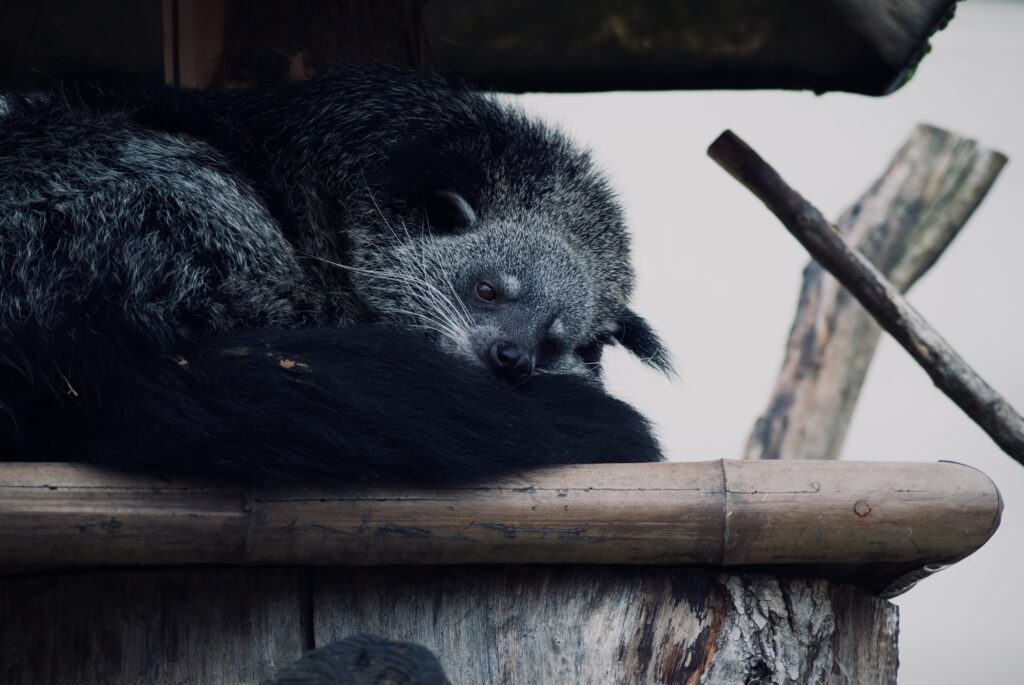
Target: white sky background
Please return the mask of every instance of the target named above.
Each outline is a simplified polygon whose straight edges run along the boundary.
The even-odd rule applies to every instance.
[[[973,1],[961,4],[951,25],[933,39],[933,47],[910,84],[887,98],[789,92],[700,92],[528,95],[517,99],[527,110],[557,124],[592,150],[620,193],[632,228],[639,281],[635,308],[652,321],[673,351],[681,379],[670,383],[622,354],[608,355],[609,386],[656,421],[665,449],[673,460],[739,458],[752,423],[765,406],[779,367],[807,254],[755,198],[705,156],[705,148],[724,128],[732,128],[766,158],[798,190],[834,219],[876,178],[917,122],[927,122],[967,135],[1007,154],[1011,161],[980,208],[941,260],[912,290],[908,299],[970,363],[1019,410],[1024,411],[1024,115],[1024,4]],[[845,459],[922,461],[955,460],[981,469],[996,482],[1006,501],[1001,528],[987,545],[968,559],[936,575],[896,600],[901,609],[900,682],[904,685],[981,682],[991,685],[1022,683],[1018,652],[1024,645],[1024,573],[1024,471],[936,389],[910,356],[884,336],[863,390],[843,453]]]

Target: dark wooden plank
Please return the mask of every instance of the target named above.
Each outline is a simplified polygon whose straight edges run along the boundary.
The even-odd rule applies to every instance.
[[[128,570],[50,574],[0,579],[0,682],[9,685],[109,685],[113,683],[152,685],[255,683],[270,676],[278,667],[299,657],[304,650],[302,622],[308,577],[305,569],[231,569],[207,568],[198,570]]]
[[[689,0],[647,0],[625,3],[614,0],[490,0],[390,0],[381,3],[362,0],[162,0],[40,0],[0,3],[0,87],[46,83],[35,70],[71,64],[159,76],[164,63],[168,82],[197,86],[265,83],[304,77],[331,64],[370,59],[421,68],[437,67],[444,73],[492,89],[518,91],[564,91],[701,88],[799,88],[885,94],[903,82],[926,49],[928,36],[949,17],[955,0]],[[165,35],[178,35],[180,52],[167,45],[161,55],[161,18]]]
[[[284,3],[274,0],[248,0],[241,2],[226,0],[165,0],[165,38],[175,42],[167,51],[174,56],[166,65],[165,81],[187,87],[230,87],[285,83],[306,78],[329,67],[355,61],[375,61],[417,68],[423,64],[425,47],[421,18],[423,0],[395,0],[379,3],[346,0],[331,2],[300,0]]]
[[[158,79],[162,71],[161,36],[161,6],[157,0],[41,0],[25,1],[7,0],[0,3],[0,91],[12,88],[31,88],[50,83],[55,70],[84,69],[124,72]]]
[[[441,70],[493,89],[516,91],[568,91],[709,88],[797,88],[885,94],[902,84],[927,47],[929,35],[951,16],[954,0],[689,0],[648,0],[626,3],[615,0],[571,0],[479,2],[475,0],[432,0],[425,6],[425,22],[433,56]]]

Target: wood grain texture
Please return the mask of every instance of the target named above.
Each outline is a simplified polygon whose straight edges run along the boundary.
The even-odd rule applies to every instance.
[[[165,81],[176,86],[193,87],[208,84],[220,68],[223,51],[227,17],[227,0],[164,0],[171,7],[164,10],[164,22],[171,21],[171,26],[164,26],[164,41],[171,40],[173,45],[165,46],[165,69],[168,52],[170,52],[172,73],[165,73]]]
[[[221,28],[206,34],[204,27],[193,25],[220,52],[199,46],[183,21],[183,40],[197,49],[194,57],[184,53],[184,67],[198,78],[179,82],[183,85],[266,82],[309,72],[325,64],[370,59],[430,68],[489,89],[529,91],[574,91],[701,88],[801,88],[821,92],[840,89],[882,95],[903,83],[927,45],[929,35],[948,16],[956,0],[687,0],[643,0],[626,3],[615,0],[488,0],[389,0],[380,3],[363,0],[163,0],[164,17],[172,5],[186,13],[202,12]],[[60,65],[138,74],[178,84],[161,49],[161,3],[157,0],[39,0],[0,3],[0,90],[12,85],[48,86],[46,71]]]
[[[302,605],[308,588],[304,569],[205,569],[199,570],[130,570],[46,574],[37,576],[0,579],[0,681],[7,685],[108,685],[112,683],[150,685],[257,683],[303,653]]]
[[[962,465],[796,461],[777,462],[720,460],[715,462],[570,466],[538,471],[489,484],[444,490],[290,490],[247,492],[113,474],[80,464],[0,464],[0,560],[5,571],[127,564],[265,564],[336,565],[577,564],[799,566],[803,575],[829,575],[882,593],[896,577],[930,565],[952,563],[979,548],[997,528],[1002,504],[997,489],[985,475]]]
[[[318,570],[314,583],[316,642],[335,640],[357,630],[422,644],[436,653],[453,683],[793,683],[895,683],[897,610],[893,605],[838,584],[749,574],[736,575],[689,569],[612,567],[524,567],[391,568],[385,569],[338,568]]]
[[[0,580],[0,681],[7,685],[97,685],[111,683],[218,685],[260,682],[310,648],[362,633],[420,644],[436,654],[453,684],[576,683],[832,683],[845,685],[895,682],[897,609],[890,603],[836,582],[671,567],[519,566],[390,567],[134,570],[57,573]]]
[[[1024,466],[1024,419],[1000,394],[978,375],[905,299],[896,287],[891,283],[825,219],[817,209],[784,182],[777,172],[731,131],[726,131],[709,147],[708,154],[764,202],[813,257],[835,276],[931,377],[936,386],[984,430],[1013,459]]]
[[[951,20],[955,7],[941,0],[831,0],[840,15],[844,17],[851,28],[868,37],[874,51],[884,61],[894,67],[904,69],[910,68],[927,48],[927,42],[921,38],[929,36],[940,26]]]
[[[647,0],[625,3],[614,0],[549,0],[541,5],[533,0],[505,0],[482,3],[474,0],[429,0],[423,9],[432,54],[442,72],[463,77],[492,89],[519,91],[566,91],[707,88],[807,88],[820,92],[837,89],[880,95],[900,87],[927,48],[928,37],[952,15],[953,0],[790,0],[783,2],[740,0]]]
[[[743,455],[749,459],[837,459],[881,332],[880,326],[833,276],[812,260],[805,269],[796,315],[786,344],[785,357],[765,413],[757,419]],[[957,235],[991,187],[1007,160],[1001,153],[982,148],[977,142],[935,127],[919,125],[876,182],[838,220],[836,228],[903,293],[928,270]]]
[[[715,577],[724,588],[729,602],[723,612],[715,654],[702,675],[700,683],[782,683],[789,684],[820,683],[832,685],[895,685],[898,665],[898,609],[894,605],[867,597],[847,586],[803,579],[752,575],[720,575]]]

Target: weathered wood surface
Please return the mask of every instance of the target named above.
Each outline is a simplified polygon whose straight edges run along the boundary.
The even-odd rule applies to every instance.
[[[423,13],[433,59],[441,70],[499,90],[521,91],[540,90],[567,91],[703,88],[807,88],[819,91],[838,89],[880,95],[898,88],[926,49],[928,38],[952,13],[955,3],[950,0],[753,0],[647,0],[624,3],[614,0],[549,0],[542,4],[529,0],[476,1],[472,0],[429,0]]]
[[[158,79],[162,73],[160,52],[161,10],[159,1],[149,0],[34,0],[30,2],[0,1],[0,91],[16,88],[33,88],[51,84],[55,70],[79,69],[136,74],[151,79]]]
[[[390,0],[381,3],[362,0],[162,0],[36,0],[0,3],[0,87],[45,85],[47,71],[68,66],[160,77],[161,66],[168,82],[184,85],[263,83],[305,75],[326,64],[371,59],[436,68],[451,76],[499,90],[555,91],[705,88],[805,88],[817,91],[842,90],[881,94],[900,86],[927,45],[928,37],[951,13],[955,0],[647,0],[624,3],[613,0],[488,0]],[[168,40],[161,49],[161,31]],[[176,71],[174,49],[180,52]]]
[[[453,683],[857,683],[895,683],[897,607],[844,586],[819,580],[785,579],[753,574],[732,575],[689,569],[536,566],[487,568],[367,569],[343,568],[318,570],[314,584],[314,616],[316,643],[337,639],[360,630],[424,645],[436,653]]]
[[[899,291],[823,217],[817,209],[784,182],[777,172],[731,131],[726,131],[709,147],[708,154],[756,195],[824,268],[828,269],[919,364],[929,375],[937,387],[952,400],[994,440],[1009,455],[1024,466],[1024,418],[996,391],[981,378],[905,299]]]
[[[166,83],[189,87],[214,87],[277,84],[304,79],[336,63],[376,61],[412,67],[421,67],[426,47],[421,18],[423,0],[391,0],[383,2],[300,0],[284,3],[273,0],[164,0],[164,62]]]
[[[214,684],[257,683],[310,648],[302,622],[308,623],[308,572],[303,569],[206,569],[200,571],[178,570],[127,570],[45,574],[34,577],[0,579],[0,681],[6,685]]]
[[[268,564],[341,565],[505,563],[766,566],[794,566],[804,575],[826,574],[882,592],[898,577],[923,566],[956,562],[982,545],[997,528],[1001,507],[998,491],[985,475],[963,465],[836,462],[767,462],[719,460],[714,462],[572,466],[538,471],[481,486],[440,490],[290,490],[251,492],[114,474],[87,465],[0,463],[0,565],[7,570],[135,564]]]
[[[759,417],[748,440],[744,456],[749,459],[837,459],[881,332],[879,325],[834,277],[813,260],[805,269],[796,315],[786,344],[785,357],[765,413]],[[906,292],[934,263],[959,232],[989,190],[1007,160],[1001,153],[983,148],[974,141],[931,126],[918,126],[890,163],[884,174],[840,218],[835,227],[902,292]]]
[[[363,632],[419,643],[437,654],[452,684],[621,683],[821,683],[862,684],[895,682],[897,607],[850,587],[829,581],[665,567],[491,566],[483,567],[439,567],[141,570],[60,573],[0,579],[0,681],[7,685],[106,685],[113,683],[217,685],[260,682],[307,649]]]

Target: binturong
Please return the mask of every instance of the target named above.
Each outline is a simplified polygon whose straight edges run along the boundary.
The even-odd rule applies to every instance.
[[[127,469],[264,484],[291,481],[452,484],[550,464],[659,459],[660,454],[646,420],[599,385],[602,349],[617,342],[657,369],[669,371],[668,355],[648,324],[628,307],[635,280],[621,208],[590,158],[560,134],[494,98],[432,76],[379,66],[359,66],[273,89],[192,91],[104,80],[61,81],[50,92],[7,96],[0,120],[0,418],[14,458],[80,459]]]

